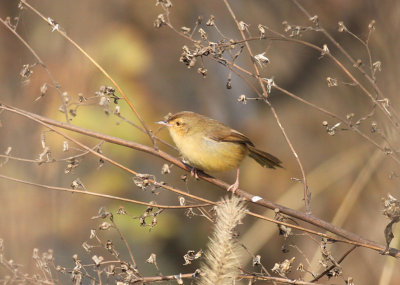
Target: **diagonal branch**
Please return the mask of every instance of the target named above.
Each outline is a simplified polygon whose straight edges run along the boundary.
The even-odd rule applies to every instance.
[[[364,238],[356,234],[343,229],[312,215],[286,207],[253,195],[238,188],[236,194],[260,206],[274,210],[278,210],[282,213],[289,216],[303,221],[333,233],[345,239],[345,240],[333,237],[294,225],[277,221],[254,213],[249,212],[248,214],[261,219],[299,229],[314,234],[338,241],[365,247],[381,252],[385,250],[386,246]],[[22,115],[40,123],[60,134],[99,157],[135,175],[134,171],[89,148],[70,137],[57,131],[54,126],[92,137],[101,139],[108,142],[124,146],[148,153],[166,160],[187,171],[190,172],[191,168],[178,159],[166,153],[148,146],[95,132],[47,118],[13,107],[7,106],[0,102],[0,109],[7,110]],[[168,190],[206,203],[215,204],[215,202],[190,194],[167,185],[163,185],[149,178],[149,182],[164,188]],[[224,190],[228,189],[230,185],[205,173],[198,171],[198,177],[213,184]],[[391,248],[386,252],[389,255],[400,259],[400,250]]]

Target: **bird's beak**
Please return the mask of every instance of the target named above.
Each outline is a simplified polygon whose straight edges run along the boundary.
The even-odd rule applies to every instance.
[[[171,127],[172,125],[165,121],[158,121],[154,123],[159,124],[164,126]]]

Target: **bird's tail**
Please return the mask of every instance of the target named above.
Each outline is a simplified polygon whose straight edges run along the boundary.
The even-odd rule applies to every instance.
[[[249,156],[259,163],[261,166],[270,168],[274,169],[274,168],[278,167],[282,168],[281,164],[282,162],[276,157],[270,154],[255,148],[254,146],[248,145],[247,144],[249,151]]]

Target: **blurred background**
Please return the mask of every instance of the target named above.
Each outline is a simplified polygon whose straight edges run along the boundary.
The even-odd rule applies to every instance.
[[[230,70],[205,57],[203,63],[208,72],[206,79],[196,72],[198,65],[190,69],[179,61],[183,44],[192,48],[191,43],[165,26],[157,30],[152,23],[163,10],[155,1],[89,0],[80,2],[43,0],[28,2],[44,15],[51,18],[113,77],[132,101],[150,129],[156,132],[160,126],[153,124],[169,113],[190,110],[215,118],[244,133],[260,148],[283,160],[284,169],[275,170],[263,169],[251,160],[245,160],[241,167],[241,189],[288,207],[304,210],[300,170],[268,106],[260,101],[248,100],[246,104],[238,101],[239,96],[256,97],[251,88],[239,77],[232,75],[232,89],[225,88]],[[153,228],[141,227],[138,217],[144,213],[145,207],[84,195],[56,192],[0,179],[0,238],[4,240],[3,255],[17,263],[28,273],[36,270],[31,254],[36,247],[42,252],[53,248],[56,265],[73,268],[73,254],[89,264],[91,256],[81,246],[89,237],[91,229],[97,229],[102,220],[90,219],[103,207],[114,213],[123,206],[129,215],[116,215],[115,222],[128,240],[141,272],[148,277],[158,275],[154,267],[144,261],[155,252],[160,270],[164,275],[193,272],[199,264],[183,266],[183,255],[189,250],[205,249],[213,225],[201,216],[188,217],[180,210],[165,211],[157,217],[159,223]],[[388,221],[382,214],[381,198],[390,194],[399,199],[399,166],[370,143],[352,131],[338,129],[334,136],[329,135],[321,122],[327,121],[332,127],[337,121],[273,89],[270,99],[305,168],[312,197],[312,214],[366,238],[385,244],[383,231]],[[44,62],[74,107],[82,96],[89,99],[76,108],[76,116],[70,116],[74,125],[148,145],[150,141],[147,136],[113,114],[115,106],[111,101],[109,113],[92,98],[102,85],[111,86],[110,82],[76,49],[29,9],[19,10],[17,1],[0,1],[0,16],[4,21],[8,16],[13,25],[18,18],[17,31]],[[371,20],[377,21],[369,42],[373,62],[382,61],[382,72],[377,73],[378,85],[394,108],[398,109],[398,79],[400,75],[399,41],[400,25],[400,1],[301,1],[311,15],[318,15],[321,24],[354,58],[368,64],[368,55],[363,45],[349,34],[338,32],[338,22],[342,21],[349,30],[362,39],[366,38]],[[344,84],[334,87],[327,87],[326,77],[333,77],[344,83],[350,80],[328,58],[304,46],[282,41],[260,41],[250,43],[256,54],[264,52],[271,62],[262,69],[262,77],[273,78],[277,84],[295,94],[342,117],[354,112],[354,122],[370,113],[373,103],[356,87]],[[41,184],[69,187],[78,177],[89,191],[164,204],[178,204],[177,196],[164,190],[156,189],[157,194],[138,188],[127,173],[106,163],[102,167],[97,158],[88,155],[79,160],[79,166],[66,174],[67,161],[40,164],[11,159],[0,167],[0,174]],[[62,102],[45,70],[38,65],[31,67],[32,73],[28,79],[19,75],[24,65],[38,63],[32,54],[5,26],[0,27],[0,100],[4,103],[64,122],[66,116],[58,110]],[[244,243],[253,254],[260,254],[267,269],[271,269],[275,263],[296,256],[291,279],[303,276],[296,268],[301,263],[312,263],[311,271],[318,273],[323,270],[314,257],[319,258],[319,238],[300,235],[285,239],[279,235],[276,226],[247,217],[238,230]],[[12,157],[36,160],[43,151],[42,140],[51,148],[51,158],[60,159],[79,153],[71,142],[69,151],[63,151],[64,139],[26,118],[3,111],[0,115],[0,153],[5,153],[10,146]],[[101,146],[102,153],[140,173],[155,175],[157,180],[211,200],[217,200],[226,193],[203,181],[181,180],[182,170],[172,167],[169,175],[161,174],[163,160],[141,152],[105,143]],[[282,33],[284,20],[292,25],[309,26],[311,21],[290,1],[230,1],[238,19],[247,22],[251,35],[258,36],[258,23]],[[340,285],[351,276],[357,284],[400,284],[400,263],[371,250],[360,248],[343,261],[343,276],[333,281]],[[204,19],[202,26],[212,42],[222,39],[214,28],[204,24],[214,14],[216,25],[227,38],[241,39],[223,1],[190,1],[176,0],[170,12],[171,23],[179,30],[182,26],[193,27],[199,15]],[[397,150],[397,135],[378,109],[375,114],[361,123],[360,129],[379,143],[384,143],[378,132],[370,133],[371,125],[374,121]],[[320,32],[306,32],[300,38],[321,47],[325,44],[372,92],[370,86]],[[127,261],[128,255],[115,230],[98,233],[106,240],[112,240]],[[122,116],[135,123],[140,123],[121,99],[119,103]],[[338,260],[350,246],[333,244],[329,249]],[[252,63],[244,50],[237,63],[252,72]],[[75,134],[71,135],[93,148],[100,141]],[[227,182],[234,181],[234,173],[214,174]],[[156,134],[171,142],[165,129]],[[176,151],[161,145],[161,149],[178,156]],[[40,90],[45,82],[49,85],[43,97]],[[397,235],[391,245],[398,248],[400,243]],[[264,213],[265,209],[251,207],[255,212]],[[251,261],[243,266],[252,270]],[[273,217],[272,210],[264,214]]]

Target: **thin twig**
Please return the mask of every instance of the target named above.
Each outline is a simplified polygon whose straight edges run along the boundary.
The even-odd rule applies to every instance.
[[[312,280],[309,282],[314,282],[319,280],[320,279],[336,266],[337,265],[332,265]],[[339,264],[354,250],[358,247],[356,246],[354,246],[350,248],[338,261]]]
[[[116,82],[97,62],[85,51],[73,40],[63,31],[57,27],[56,31],[63,37],[67,40],[85,56],[96,68],[100,70],[101,73],[111,81],[114,86],[115,86],[131,109],[133,111],[147,133],[154,146],[156,145],[154,140],[153,135],[146,125],[144,121],[132,103],[129,99],[124,92]],[[47,23],[54,27],[54,22],[51,18],[47,18],[44,16],[37,10],[29,4],[25,0],[21,0],[21,4],[22,3],[36,14],[41,18]]]
[[[135,204],[145,206],[151,207],[155,207],[161,209],[186,209],[193,208],[206,207],[212,205],[208,203],[203,204],[183,205],[172,206],[168,205],[156,204],[154,202],[148,203],[136,200],[115,196],[93,192],[62,187],[46,185],[23,180],[15,178],[0,174],[0,178],[11,181],[28,185],[51,190],[63,192],[77,193],[86,195],[99,197],[118,201]]]
[[[248,41],[242,29],[240,28],[239,23],[234,12],[233,11],[228,1],[229,0],[223,0],[224,3],[236,24],[239,31],[243,39],[250,56],[252,60],[253,66],[256,73],[256,77],[262,89],[263,93],[263,98],[264,100],[270,108],[277,123],[290,149],[293,154],[300,169],[302,176],[303,185],[304,193],[304,198],[306,213],[311,214],[311,205],[310,207],[311,199],[311,193],[308,187],[306,176],[303,165],[286,132],[277,114],[275,109],[272,105],[268,99],[268,93],[266,89],[263,81],[260,74],[257,64],[254,60],[254,56]]]
[[[38,55],[28,43],[13,29],[2,19],[0,17],[0,22],[5,26],[6,26],[8,30],[12,32],[18,39],[32,54],[36,59],[40,66],[45,70],[53,84],[54,87],[59,95],[63,109],[63,113],[65,114],[65,118],[67,123],[71,123],[70,122],[68,115],[68,111],[67,106],[63,97],[61,89],[59,84],[55,79],[50,71],[45,64]]]

